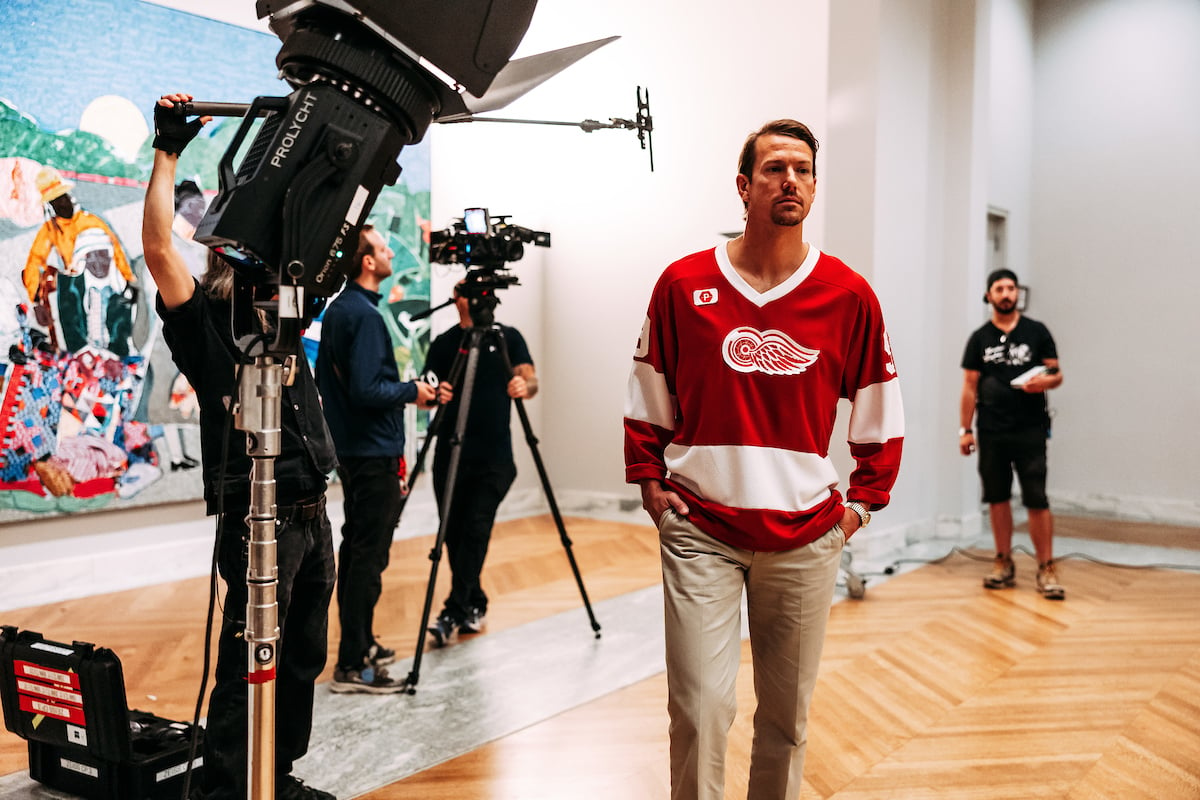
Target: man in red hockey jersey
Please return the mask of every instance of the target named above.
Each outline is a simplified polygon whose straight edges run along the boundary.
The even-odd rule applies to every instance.
[[[878,300],[864,278],[804,241],[803,226],[815,196],[817,140],[806,126],[793,120],[776,120],[747,138],[736,182],[746,210],[745,233],[723,245],[685,257],[668,267],[655,286],[634,358],[625,411],[626,479],[640,484],[645,508],[659,528],[663,572],[673,798],[722,798],[726,736],[735,716],[735,685],[740,656],[740,601],[745,588],[757,700],[748,797],[794,799],[800,792],[808,710],[845,540],[888,503],[900,462],[904,417],[895,367]],[[843,498],[828,448],[840,397],[852,401],[848,444],[856,465]]]

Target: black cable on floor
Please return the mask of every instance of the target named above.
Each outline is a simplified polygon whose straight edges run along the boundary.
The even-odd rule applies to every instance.
[[[1107,561],[1082,553],[1069,553],[1065,555],[1054,557],[1055,562],[1068,559],[1079,559],[1109,567],[1124,569],[1163,569],[1200,572],[1200,565],[1172,564],[1154,564],[1138,565]],[[1022,545],[1014,547],[1014,551],[1019,551],[1036,558],[1036,555]]]
[[[944,556],[928,559],[904,558],[895,560],[881,572],[857,572],[862,576],[895,574],[897,567],[903,564],[918,564],[925,565],[941,563],[954,555],[961,555],[973,560],[990,563],[995,558],[991,555],[981,555],[954,545]],[[1176,564],[1154,564],[1138,565],[1107,561],[1082,553],[1070,553],[1055,557],[1056,562],[1073,559],[1085,560],[1104,566],[1123,569],[1161,569],[1200,572],[1200,565]],[[1036,558],[1036,554],[1021,544],[1013,548],[1013,552],[1020,552]]]

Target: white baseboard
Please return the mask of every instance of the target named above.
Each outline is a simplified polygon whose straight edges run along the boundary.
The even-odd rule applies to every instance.
[[[1155,498],[1136,496],[1054,490],[1048,492],[1051,508],[1056,514],[1092,516],[1160,524],[1200,527],[1200,500],[1189,500],[1169,498]]]

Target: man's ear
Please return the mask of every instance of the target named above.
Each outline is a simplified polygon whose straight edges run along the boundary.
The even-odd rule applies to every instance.
[[[736,178],[736,183],[740,197],[745,200],[745,194],[748,192],[749,180],[745,175],[739,173]]]

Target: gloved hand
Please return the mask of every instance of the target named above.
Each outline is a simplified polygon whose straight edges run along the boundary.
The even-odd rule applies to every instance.
[[[179,155],[190,141],[194,138],[204,124],[200,117],[188,122],[185,116],[178,111],[178,106],[167,107],[156,103],[154,110],[155,137],[153,141],[154,148],[170,154]]]

